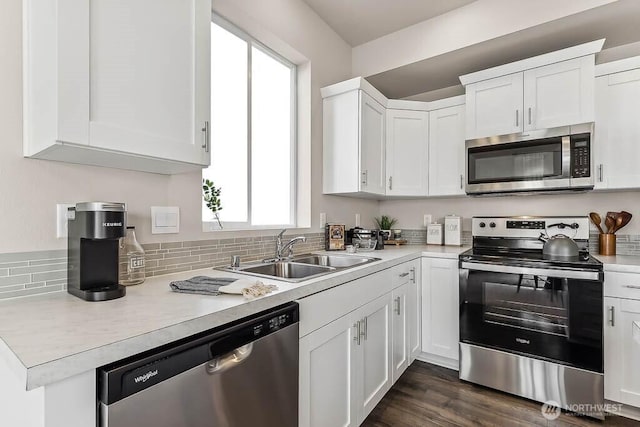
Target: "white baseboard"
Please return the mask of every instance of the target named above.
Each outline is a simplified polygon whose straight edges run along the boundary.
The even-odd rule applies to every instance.
[[[635,420],[640,422],[640,409],[630,405],[624,404],[620,404],[616,402],[608,400],[604,400],[606,404],[621,405],[620,411],[616,411],[615,413],[611,412],[612,413],[607,414],[607,419],[615,416],[621,416]]]
[[[416,359],[421,361],[450,369],[457,371],[459,370],[459,361],[457,360],[444,357],[437,355],[422,352],[416,356]]]

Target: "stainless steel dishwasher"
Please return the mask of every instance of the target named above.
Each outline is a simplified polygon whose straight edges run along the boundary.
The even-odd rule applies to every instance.
[[[298,426],[298,329],[299,315],[297,302],[288,304],[241,320],[223,328],[203,333],[182,341],[98,369],[98,426],[103,427],[191,427]]]

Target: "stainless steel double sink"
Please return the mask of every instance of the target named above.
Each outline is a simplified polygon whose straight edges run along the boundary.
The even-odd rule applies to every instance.
[[[380,260],[379,258],[351,255],[304,254],[287,260],[256,263],[249,264],[235,268],[229,267],[223,267],[221,270],[290,282],[298,282],[327,274]]]

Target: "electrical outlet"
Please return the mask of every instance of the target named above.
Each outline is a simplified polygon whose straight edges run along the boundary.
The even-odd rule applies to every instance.
[[[358,213],[356,213],[355,216],[355,227],[360,227],[361,221],[361,215]]]
[[[320,217],[319,228],[324,229],[325,225],[327,221],[326,220],[326,213],[320,213]]]
[[[430,224],[432,223],[432,215],[430,214],[424,214],[423,225],[426,227]]]
[[[57,238],[67,238],[68,234],[68,207],[75,207],[75,204],[69,203],[58,203],[56,206],[57,211],[56,220],[56,234]]]

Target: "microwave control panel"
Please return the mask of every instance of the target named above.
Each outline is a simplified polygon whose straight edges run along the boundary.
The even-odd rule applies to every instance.
[[[571,178],[582,178],[591,176],[591,162],[590,139],[588,134],[584,134],[580,135],[571,136],[571,162],[570,166],[571,170]]]

